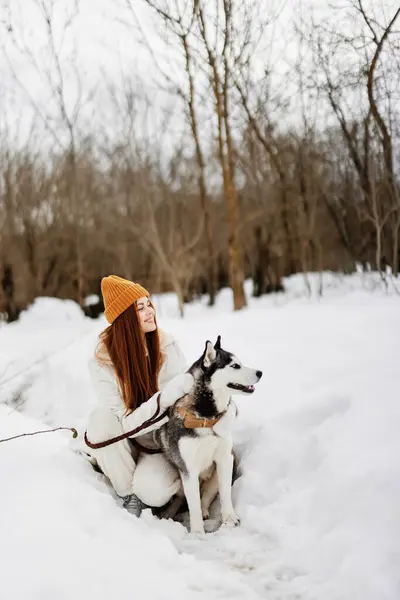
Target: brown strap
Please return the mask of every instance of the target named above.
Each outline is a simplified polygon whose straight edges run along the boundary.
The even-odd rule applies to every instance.
[[[224,413],[213,419],[209,418],[199,418],[193,413],[181,406],[176,410],[183,419],[185,428],[190,428],[188,429],[197,428],[211,428],[217,423]]]
[[[120,435],[109,439],[102,442],[94,443],[90,442],[87,437],[87,431],[85,431],[84,440],[87,446],[93,449],[98,449],[103,448],[118,442],[136,434],[152,425],[157,423],[163,419],[167,414],[167,410],[160,414],[160,400],[161,394],[158,395],[157,402],[157,407],[156,411],[152,417],[147,420],[141,425],[130,431],[124,433]]]

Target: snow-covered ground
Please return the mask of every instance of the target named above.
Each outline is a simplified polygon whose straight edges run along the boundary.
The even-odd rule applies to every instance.
[[[343,277],[324,275],[324,297],[306,297],[303,276],[290,278],[287,293],[251,301],[248,309],[235,314],[230,311],[230,293],[223,291],[214,310],[201,301],[188,307],[185,320],[178,318],[175,298],[171,294],[155,298],[160,326],[176,335],[190,362],[200,355],[205,340],[221,333],[223,345],[248,364],[265,372],[254,396],[238,398],[239,414],[235,434],[243,475],[234,485],[234,500],[242,521],[241,528],[217,530],[201,540],[192,538],[180,523],[158,520],[146,512],[138,521],[119,506],[103,477],[95,473],[87,462],[71,450],[69,433],[61,432],[21,438],[0,445],[0,590],[6,600],[139,599],[233,598],[283,600],[399,600],[400,591],[400,296],[392,286],[386,293],[375,275]],[[82,427],[94,401],[86,365],[106,320],[93,321],[84,317],[73,302],[41,298],[15,324],[0,326],[0,438],[54,426]],[[309,276],[312,290],[318,289],[319,276]]]

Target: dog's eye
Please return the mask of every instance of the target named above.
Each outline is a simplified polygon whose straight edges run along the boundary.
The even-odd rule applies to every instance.
[[[239,369],[241,368],[239,364],[235,363],[231,364],[233,365],[229,365],[234,369]]]

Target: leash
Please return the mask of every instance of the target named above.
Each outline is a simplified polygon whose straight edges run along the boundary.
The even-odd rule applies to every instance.
[[[98,449],[103,448],[123,440],[134,435],[155,424],[162,420],[168,414],[168,409],[160,414],[161,409],[160,404],[160,400],[161,394],[158,395],[157,402],[157,408],[153,416],[151,417],[139,426],[133,429],[118,436],[109,439],[102,442],[94,443],[90,442],[87,436],[87,431],[85,431],[84,440],[87,446],[92,449]],[[145,449],[137,442],[136,442],[144,451],[153,454],[161,452],[161,450]]]
[[[104,441],[95,443],[91,442],[87,436],[87,430],[84,434],[84,440],[86,445],[92,449],[100,449],[109,446],[139,433],[150,426],[156,424],[164,418],[168,413],[168,409],[159,415],[161,410],[160,403],[161,394],[158,395],[157,402],[157,409],[153,416],[134,429]],[[178,412],[183,419],[185,428],[211,428],[216,424],[225,413],[225,411],[213,419],[209,418],[198,418],[192,413],[183,407],[179,407]],[[151,449],[141,445],[138,441],[133,438],[129,440],[136,448],[140,452],[144,452],[148,454],[155,454],[162,453],[162,449]]]

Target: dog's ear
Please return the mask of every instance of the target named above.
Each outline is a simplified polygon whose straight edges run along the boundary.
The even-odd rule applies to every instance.
[[[216,356],[216,352],[212,345],[211,341],[207,341],[206,344],[204,352],[202,358],[202,363],[205,368],[208,368],[213,361],[215,360]]]
[[[221,337],[219,334],[216,342],[214,345],[214,349],[216,350],[220,350],[221,346]]]

